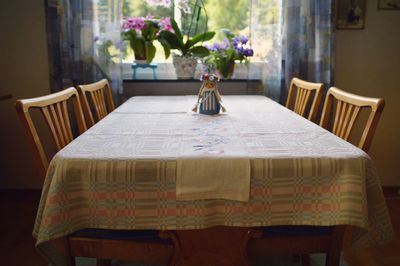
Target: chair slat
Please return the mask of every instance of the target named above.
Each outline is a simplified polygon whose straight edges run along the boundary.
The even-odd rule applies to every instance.
[[[104,113],[103,106],[103,102],[105,105],[104,98],[102,100],[102,95],[101,90],[97,90],[95,93],[97,97],[98,101],[98,119],[100,120],[105,116]]]
[[[305,98],[306,94],[305,93],[305,89],[301,88],[298,89],[298,94],[300,95],[298,105],[297,103],[297,107],[296,112],[301,115],[302,115],[301,110],[302,110],[302,106],[303,106],[306,99]]]
[[[61,106],[61,102],[57,103],[55,103],[56,111],[57,111],[58,119],[60,123],[61,134],[64,142],[64,146],[68,144],[69,142],[68,138],[68,134],[65,123],[64,119],[64,115],[63,115]]]
[[[59,139],[60,147],[61,148],[65,146],[65,141],[63,137],[62,132],[61,126],[59,121],[58,116],[55,109],[54,105],[50,105],[49,107],[51,118],[52,116],[53,123],[54,123],[57,134],[57,138]]]
[[[348,104],[348,107],[346,113],[344,117],[343,124],[341,132],[339,132],[340,137],[347,140],[345,137],[345,135],[349,126],[350,119],[352,112],[353,114],[354,105]]]
[[[338,127],[337,134],[339,137],[343,137],[340,135],[344,128],[344,121],[348,106],[349,105],[345,102],[342,102],[341,111],[340,109]]]
[[[340,114],[342,106],[342,101],[338,101],[337,104],[334,123],[333,125],[333,129],[332,132],[335,134],[337,134],[339,124]]]
[[[95,110],[95,115],[96,113],[97,120],[99,120],[99,115],[98,117],[99,111],[99,106],[100,104],[97,97],[96,91],[92,91],[94,92],[90,92],[90,93],[94,106],[93,106]]]
[[[71,142],[73,140],[73,136],[71,127],[69,115],[67,105],[67,101],[63,101],[62,103],[62,107],[63,117],[65,122],[67,133],[68,138],[68,142]]]
[[[354,126],[360,112],[361,108],[358,106],[354,106],[354,109],[350,119],[348,127],[346,132],[343,139],[348,140],[350,136],[350,134]]]
[[[94,91],[93,94],[95,95],[96,101],[96,108],[97,106],[96,111],[97,109],[96,115],[98,120],[101,120],[102,107],[101,103],[101,99],[99,93],[99,91]]]
[[[302,106],[301,112],[302,116],[304,116],[307,105],[308,101],[309,102],[311,91],[309,90],[305,92],[305,96]]]
[[[296,97],[294,106],[293,111],[297,113],[298,113],[298,107],[301,97],[301,93],[300,95],[298,88],[297,90]]]
[[[314,121],[320,104],[321,97],[323,85],[322,83],[313,83],[302,80],[297,78],[293,78],[289,90],[288,97],[286,103],[286,107],[292,110],[301,116],[305,116],[308,107],[311,102],[311,107],[307,118],[312,121]],[[292,102],[292,98],[295,98],[293,104]],[[316,92],[313,94],[311,93]],[[313,95],[313,97],[310,96]]]
[[[40,110],[45,120],[54,142],[57,151],[61,149],[70,142],[73,138],[72,130],[66,101],[71,99],[74,105],[74,112],[77,124],[79,129],[79,133],[83,133],[87,128],[84,119],[78,93],[75,88],[69,88],[62,91],[41,97],[21,100],[16,100],[16,109],[23,124],[35,156],[35,159],[38,164],[40,175],[44,178],[48,165],[49,160],[45,152],[39,136],[30,115],[30,109],[36,108]]]
[[[370,98],[357,95],[346,92],[332,86],[328,91],[325,101],[322,116],[319,125],[329,130],[329,123],[332,115],[334,116],[333,121],[333,127],[332,132],[345,140],[349,140],[351,134],[361,110],[366,108],[370,109],[370,113],[367,122],[363,128],[362,134],[358,144],[358,147],[362,149],[366,152],[368,152],[374,134],[385,104],[384,100],[379,98]],[[336,102],[336,113],[331,114],[332,102]]]
[[[93,126],[95,122],[96,122],[102,119],[110,112],[114,110],[114,106],[111,89],[107,80],[103,79],[95,83],[77,86],[81,99],[85,113],[87,122],[88,122],[89,126]],[[89,105],[88,97],[90,97],[93,104],[93,106]],[[92,111],[95,111],[93,116]]]
[[[53,137],[56,147],[58,150],[61,149],[61,145],[62,146],[59,140],[58,135],[55,124],[53,123],[53,119],[51,115],[48,107],[46,106],[41,109],[43,116],[44,114],[45,119]]]

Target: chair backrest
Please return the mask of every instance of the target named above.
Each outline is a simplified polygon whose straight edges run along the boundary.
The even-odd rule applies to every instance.
[[[73,136],[70,118],[68,108],[68,100],[72,99],[77,125],[80,133],[83,133],[87,129],[80,103],[79,96],[75,88],[69,88],[62,91],[41,97],[19,100],[16,101],[16,109],[23,124],[32,148],[33,148],[35,159],[39,167],[40,174],[44,178],[46,172],[48,167],[49,161],[44,149],[29,111],[33,108],[39,109],[43,115],[54,141],[57,151],[61,149],[73,140]]]
[[[84,112],[86,117],[88,126],[90,127],[100,120],[104,118],[107,114],[115,109],[112,94],[111,88],[107,79],[103,79],[97,82],[89,84],[76,86],[80,95]],[[93,107],[89,103],[88,95],[90,95],[91,101],[93,103]],[[95,120],[91,110],[94,110],[95,114],[96,120]]]
[[[334,87],[331,87],[328,91],[326,97],[320,123],[320,125],[328,130],[329,123],[332,123],[331,116],[333,116],[332,132],[336,135],[348,141],[355,124],[360,113],[361,109],[368,108],[371,110],[362,133],[361,138],[357,146],[367,152],[368,152],[370,145],[378,123],[385,104],[384,100],[379,98],[373,98],[365,97],[349,93]],[[336,102],[336,110],[334,114],[331,109],[334,102]]]
[[[323,85],[322,83],[314,83],[302,80],[297,78],[293,78],[291,82],[287,99],[286,103],[286,107],[292,110],[301,116],[305,116],[307,109],[307,107],[311,104],[308,115],[308,119],[311,121],[314,121],[318,110],[321,98],[322,91]],[[294,96],[296,98],[292,104]]]

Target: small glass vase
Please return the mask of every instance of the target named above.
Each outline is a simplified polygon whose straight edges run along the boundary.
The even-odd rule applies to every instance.
[[[235,66],[235,62],[234,60],[230,60],[226,65],[222,66],[219,67],[218,70],[221,75],[224,79],[230,79],[234,73]]]

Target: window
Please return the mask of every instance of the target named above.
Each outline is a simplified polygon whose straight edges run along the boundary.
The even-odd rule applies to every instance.
[[[237,35],[244,35],[250,37],[250,41],[255,53],[251,59],[249,66],[237,66],[235,72],[242,72],[235,77],[238,78],[254,78],[258,79],[262,78],[262,72],[265,72],[265,67],[270,68],[269,72],[274,72],[273,67],[275,63],[280,62],[280,53],[277,48],[280,46],[281,18],[281,0],[190,0],[200,2],[205,6],[206,14],[201,11],[200,23],[204,28],[197,31],[209,29],[218,33],[210,43],[222,41],[223,35],[219,29],[227,28]],[[121,0],[121,14],[125,17],[135,17],[139,16],[144,17],[150,15],[158,17],[170,16],[181,23],[181,27],[188,23],[185,18],[180,16],[180,11],[176,8],[160,7],[162,6],[155,7],[148,5],[145,0]],[[159,43],[155,42],[157,49],[156,56],[154,62],[158,64],[158,72],[169,71],[174,70],[168,64],[172,63],[172,58],[165,59],[163,49]],[[132,71],[130,65],[134,60],[134,55],[130,48],[122,47],[121,51],[123,67],[123,75],[125,79],[131,76]],[[104,10],[100,6],[102,2],[110,8],[110,2],[117,2],[119,1],[104,0],[97,3],[99,11]],[[116,53],[109,44],[103,52]],[[164,78],[172,73],[166,73]],[[103,31],[108,35],[107,31]]]

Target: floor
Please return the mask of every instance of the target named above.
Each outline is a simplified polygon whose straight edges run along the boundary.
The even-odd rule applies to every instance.
[[[0,248],[0,265],[5,266],[17,266],[21,265],[40,266],[47,266],[46,260],[40,256],[36,251],[34,247],[35,241],[31,235],[37,207],[40,197],[40,191],[10,191],[0,190],[0,212],[2,215],[0,221],[0,233],[1,237]],[[348,266],[396,266],[400,265],[400,196],[395,193],[387,193],[387,202],[396,234],[396,238],[389,244],[364,250],[356,254],[350,254],[346,258]],[[275,265],[291,265],[282,261],[277,263],[272,263]],[[81,265],[91,265],[83,259]],[[320,259],[316,258],[316,261]],[[312,264],[317,265],[317,263]]]

